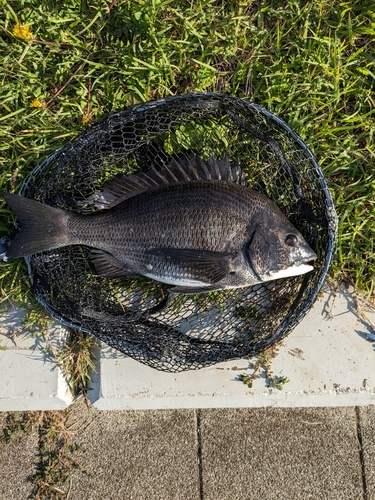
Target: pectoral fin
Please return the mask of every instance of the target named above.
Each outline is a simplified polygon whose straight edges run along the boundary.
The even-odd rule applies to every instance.
[[[125,264],[117,259],[112,255],[104,251],[96,249],[93,249],[90,254],[90,258],[93,264],[98,275],[106,276],[113,278],[127,276],[135,274],[132,270],[128,269]]]
[[[230,263],[236,255],[235,253],[188,249],[182,249],[154,248],[147,251],[148,254],[158,257],[163,261],[170,264],[180,271],[184,272],[186,276],[198,281],[202,282],[202,287],[213,285],[225,277],[230,270]]]

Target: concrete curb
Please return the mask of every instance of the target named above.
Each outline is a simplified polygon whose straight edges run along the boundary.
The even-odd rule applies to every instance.
[[[13,307],[5,313],[0,314],[0,334],[1,346],[5,349],[0,351],[0,411],[49,410],[58,410],[66,408],[73,400],[67,384],[60,370],[45,350],[46,344],[41,335],[32,335],[21,325],[25,317],[25,313],[21,308]],[[66,337],[66,330],[56,323],[51,323],[50,330],[51,346],[56,349]]]
[[[274,374],[287,377],[290,381],[280,390],[267,386],[267,381],[262,373],[250,389],[237,378],[241,374],[252,375],[251,362],[243,359],[220,364],[200,370],[174,374],[156,371],[106,346],[95,351],[98,373],[94,374],[88,395],[93,405],[102,410],[195,408],[262,407],[270,406],[283,407],[360,406],[375,404],[375,342],[370,339],[373,332],[370,322],[375,322],[375,312],[368,313],[369,322],[360,318],[356,309],[353,296],[343,288],[338,292],[325,292],[304,319],[285,340],[277,355],[272,361],[271,368]],[[0,351],[0,411],[63,409],[74,400],[59,368],[41,349],[44,341],[39,337],[30,337],[20,326],[25,313],[20,309],[12,308],[1,316],[0,340],[5,350]],[[56,345],[64,339],[67,331],[55,323],[51,327],[51,340]]]

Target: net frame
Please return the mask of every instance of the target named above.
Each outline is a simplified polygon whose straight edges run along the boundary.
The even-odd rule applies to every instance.
[[[206,160],[211,155],[222,157],[226,152],[232,164],[239,163],[245,173],[250,187],[265,194],[277,203],[291,221],[304,236],[318,256],[312,273],[236,290],[217,292],[193,297],[179,296],[168,302],[168,286],[142,278],[115,280],[94,276],[89,257],[89,249],[83,246],[69,247],[42,253],[26,258],[33,291],[37,299],[51,315],[68,327],[92,334],[115,349],[159,370],[173,372],[200,368],[220,362],[255,355],[284,338],[302,319],[315,301],[322,287],[335,251],[337,235],[337,218],[332,198],[323,173],[310,150],[298,135],[282,120],[265,109],[244,99],[216,93],[195,93],[158,100],[135,106],[114,114],[99,122],[41,162],[24,181],[19,194],[63,209],[83,214],[93,213],[97,210],[90,200],[103,184],[116,176],[148,169],[151,163],[162,166],[182,154],[189,156],[196,154]]]

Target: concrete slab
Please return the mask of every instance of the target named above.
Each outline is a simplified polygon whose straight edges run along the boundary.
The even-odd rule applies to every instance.
[[[375,404],[375,342],[370,340],[373,332],[370,322],[375,323],[375,313],[368,313],[369,322],[360,318],[356,310],[354,297],[344,289],[336,293],[330,291],[324,293],[304,319],[285,340],[271,366],[274,374],[288,377],[289,381],[281,391],[267,387],[267,381],[263,378],[256,380],[251,389],[238,380],[238,374],[252,374],[248,360],[240,360],[220,364],[200,370],[173,374],[157,371],[126,357],[117,351],[104,346],[96,352],[98,363],[98,374],[94,376],[89,398],[98,409],[136,409],[282,406],[287,407],[360,405]]]
[[[360,458],[358,448],[355,408],[296,408],[290,409],[266,408],[264,409],[217,409],[201,410],[200,417],[201,455],[203,486],[203,499],[208,500],[256,500],[263,498],[270,500],[291,499],[302,499],[356,500],[364,498]]]
[[[69,497],[78,500],[96,500],[102,498],[148,500],[167,500],[172,499],[199,500],[199,472],[197,456],[197,434],[195,412],[191,410],[156,411],[138,412],[100,412],[94,408],[88,408],[83,405],[78,410],[75,403],[71,408],[75,408],[67,424],[71,433],[71,444],[80,446],[80,451],[74,452],[74,459],[87,473],[73,471]]]
[[[375,500],[375,406],[367,406],[359,409],[360,437],[361,439],[364,480],[366,493],[365,500]]]
[[[34,489],[32,481],[37,472],[39,463],[39,452],[38,443],[39,439],[37,427],[26,434],[18,434],[11,443],[6,443],[0,439],[0,498],[5,500],[23,500],[28,498],[32,498],[32,493]],[[6,428],[8,415],[6,413],[0,414],[0,429]],[[19,420],[23,417],[18,415]]]
[[[1,346],[5,349],[0,350],[0,411],[49,410],[66,408],[72,401],[71,393],[61,371],[45,349],[46,343],[41,335],[32,336],[29,331],[24,328],[22,324],[25,314],[22,309],[15,307],[0,315],[1,326],[0,333]],[[66,334],[66,330],[56,323],[52,323],[49,330],[51,346],[56,349],[62,342]]]

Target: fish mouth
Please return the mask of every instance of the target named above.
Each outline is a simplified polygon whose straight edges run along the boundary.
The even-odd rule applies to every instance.
[[[310,248],[306,249],[304,248],[302,249],[301,250],[300,259],[298,259],[295,265],[299,266],[315,260],[317,259],[317,254]]]

